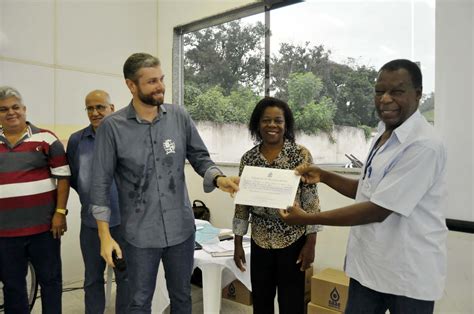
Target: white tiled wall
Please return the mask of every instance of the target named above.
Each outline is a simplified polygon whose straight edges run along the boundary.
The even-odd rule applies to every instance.
[[[4,61],[2,64],[2,75],[3,77],[1,81],[2,85],[9,85],[18,89],[22,95],[24,103],[27,108],[27,118],[34,124],[39,124],[50,125],[54,124],[55,115],[54,108],[54,69],[50,67]]]
[[[94,89],[104,89],[109,92],[117,110],[130,102],[130,94],[124,82],[122,71],[123,63],[129,55],[135,52],[146,52],[157,55],[157,0],[105,0],[101,1],[55,0],[0,0],[0,84],[15,86],[23,96],[28,107],[27,118],[35,124],[53,129],[63,139],[67,139],[71,132],[89,123],[83,110],[85,94]]]
[[[157,0],[0,0],[0,85],[11,85],[19,90],[27,107],[27,118],[34,124],[51,129],[62,139],[66,140],[72,132],[87,125],[88,121],[84,109],[84,98],[88,92],[94,89],[103,89],[109,92],[116,109],[126,106],[132,97],[123,80],[122,67],[127,57],[134,52],[146,52],[156,55],[158,43],[157,32]],[[63,278],[66,283],[83,278],[83,264],[79,247],[80,207],[76,193],[72,190],[68,205],[71,213],[68,217],[68,231],[62,241]]]
[[[4,38],[0,38],[0,54],[7,57],[49,64],[53,64],[54,56],[54,0],[27,1],[25,0],[0,0],[2,14],[0,20],[0,29],[3,34]]]
[[[63,125],[86,125],[88,122],[87,116],[84,110],[85,105],[84,100],[86,94],[95,89],[102,89],[108,91],[111,97],[111,101],[115,104],[115,110],[119,109],[125,106],[130,101],[131,95],[121,76],[112,76],[89,73],[67,70],[57,70],[56,75],[56,113],[59,118],[57,123]]]
[[[157,34],[156,1],[148,0],[132,1],[134,0],[94,1],[60,0],[57,7],[57,58],[59,65],[70,66],[86,69],[92,72],[122,74],[122,66],[127,57],[134,52],[146,52],[156,54],[157,42]]]

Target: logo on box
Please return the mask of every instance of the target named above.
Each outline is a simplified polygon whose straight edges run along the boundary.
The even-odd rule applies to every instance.
[[[232,282],[229,286],[227,293],[227,297],[234,299],[236,298],[236,289],[233,283]]]
[[[334,288],[330,294],[330,298],[328,302],[329,307],[336,308],[336,309],[340,309],[340,305],[341,305],[339,301],[340,299],[340,295],[335,286]]]

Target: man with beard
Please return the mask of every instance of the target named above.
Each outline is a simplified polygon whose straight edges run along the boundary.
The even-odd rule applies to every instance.
[[[198,174],[204,178],[204,192],[211,192],[216,186],[224,191],[232,193],[238,190],[238,177],[225,177],[212,161],[206,148],[191,118],[182,106],[163,103],[165,90],[164,77],[158,58],[145,53],[135,53],[126,60],[123,70],[126,83],[133,97],[129,105],[104,119],[97,133],[93,165],[93,172],[96,178],[91,185],[91,196],[92,212],[97,220],[99,236],[101,241],[101,254],[108,264],[114,266],[113,251],[120,259],[125,249],[131,297],[129,313],[150,313],[158,266],[161,260],[165,269],[172,313],[191,313],[191,288],[190,281],[193,265],[195,230],[194,217],[188,197],[184,174],[186,158]],[[108,192],[114,177],[118,188],[123,234],[126,241],[125,247],[120,247],[111,236],[109,229],[110,212]]]

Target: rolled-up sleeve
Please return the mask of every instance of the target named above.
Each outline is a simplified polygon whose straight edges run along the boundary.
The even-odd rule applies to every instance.
[[[109,195],[110,187],[113,180],[117,157],[117,150],[116,143],[113,136],[113,130],[106,118],[101,124],[97,131],[95,143],[93,162],[92,171],[93,175],[90,190],[91,211],[95,219],[109,222],[111,213]]]
[[[216,166],[210,166],[205,173],[203,181],[203,187],[205,192],[207,193],[212,192],[215,188],[214,182],[214,178],[218,175],[223,175],[223,172]]]

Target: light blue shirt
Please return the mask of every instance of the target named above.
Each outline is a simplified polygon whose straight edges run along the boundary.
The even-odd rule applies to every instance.
[[[423,300],[434,300],[442,298],[446,275],[446,242],[447,231],[444,214],[447,196],[446,171],[447,152],[442,142],[435,134],[434,129],[417,110],[400,126],[394,130],[385,144],[377,151],[371,163],[372,170],[367,172],[365,179],[361,175],[357,191],[356,202],[369,201],[394,212],[382,222],[352,227],[348,243],[345,269],[348,276],[355,279],[368,288],[381,292]],[[381,122],[376,140],[384,133],[385,127]]]

